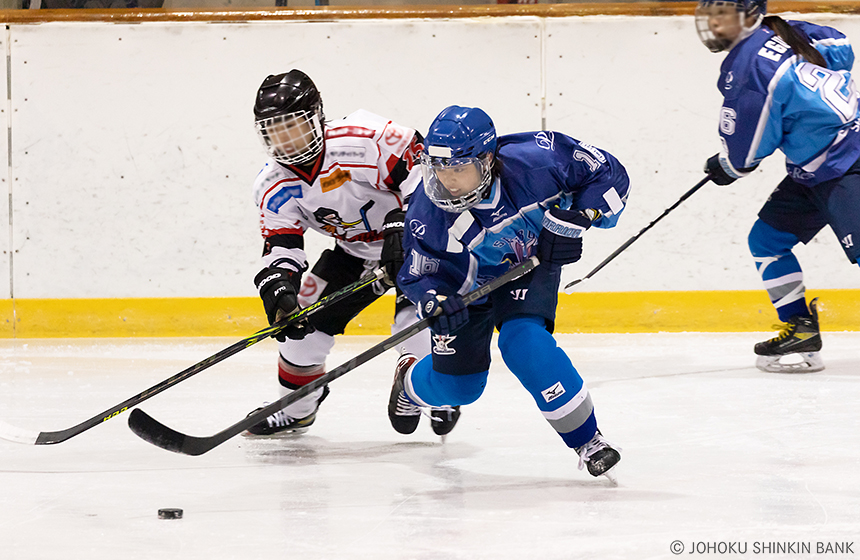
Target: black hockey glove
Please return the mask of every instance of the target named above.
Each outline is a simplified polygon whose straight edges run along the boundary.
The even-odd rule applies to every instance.
[[[538,257],[542,263],[559,266],[576,262],[582,257],[582,234],[591,227],[592,221],[584,210],[563,210],[557,207],[551,207],[545,214],[542,223],[543,227],[540,233],[538,243]]]
[[[716,154],[708,159],[703,170],[709,175],[711,180],[717,185],[722,186],[726,186],[734,182],[737,179],[728,175],[720,163],[719,158],[719,154]]]
[[[448,297],[439,295],[432,290],[423,295],[420,303],[419,314],[421,318],[433,317],[439,308],[442,312],[432,320],[430,326],[434,333],[442,335],[447,335],[457,330],[468,322],[469,316],[468,309],[461,296],[455,294]]]
[[[384,284],[390,287],[395,287],[397,275],[404,262],[404,255],[402,247],[402,242],[405,218],[405,211],[399,208],[387,212],[382,228],[384,237],[380,260],[380,266],[385,270],[385,278],[382,280]]]
[[[292,314],[300,309],[297,300],[297,286],[300,276],[297,272],[281,268],[265,268],[258,273],[254,281],[264,305],[268,320],[270,325]],[[306,319],[289,325],[273,336],[282,343],[287,338],[294,340],[300,340],[315,330]]]

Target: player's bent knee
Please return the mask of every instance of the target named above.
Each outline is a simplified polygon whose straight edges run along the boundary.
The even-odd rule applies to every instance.
[[[754,224],[748,237],[748,243],[751,254],[755,257],[762,257],[781,256],[790,253],[792,248],[800,241],[794,234],[778,230],[758,219]]]
[[[477,400],[481,395],[486,385],[488,370],[471,374],[457,375],[443,373],[433,368],[432,361],[429,357],[417,362],[407,377],[407,392],[419,399],[422,406],[452,406],[469,404]]]
[[[488,375],[488,371],[465,375],[451,375],[434,372],[434,384],[441,403],[452,405],[466,405],[475,402],[482,394],[486,385]]]
[[[510,370],[515,374],[528,368],[530,363],[534,361],[534,353],[548,349],[546,342],[551,342],[552,348],[556,346],[551,334],[546,329],[544,319],[539,317],[518,317],[504,323],[501,327],[498,339],[498,346],[504,361]]]

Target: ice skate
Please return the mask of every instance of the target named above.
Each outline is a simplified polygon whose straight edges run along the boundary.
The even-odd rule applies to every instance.
[[[613,471],[615,467],[621,458],[619,451],[612,447],[603,437],[601,433],[597,431],[592,439],[584,445],[575,450],[580,455],[579,467],[580,471],[586,465],[589,473],[594,477],[605,476],[613,483],[617,485],[617,479]]]
[[[421,414],[420,408],[407,397],[404,388],[404,380],[406,373],[412,365],[418,361],[417,357],[411,354],[403,354],[399,360],[395,370],[395,374],[388,405],[388,414],[392,427],[400,434],[411,434],[416,430],[420,420]]]
[[[445,436],[453,430],[460,416],[460,406],[454,406],[452,407],[444,407],[431,409],[430,415],[432,422],[431,426],[435,434],[441,436],[445,441]]]
[[[793,317],[786,324],[775,327],[782,329],[778,336],[755,345],[754,351],[757,356],[756,367],[764,372],[783,373],[808,373],[820,371],[824,369],[823,361],[819,354],[822,344],[819,327],[816,298],[811,301],[809,305],[811,317]]]
[[[328,395],[330,391],[327,385],[325,385],[313,411],[308,415],[298,418],[293,417],[287,414],[285,410],[280,410],[251,427],[241,434],[246,437],[259,437],[288,436],[299,435],[306,432],[314,422],[320,404]],[[264,405],[249,413],[248,416],[254,414],[270,403],[264,403]]]

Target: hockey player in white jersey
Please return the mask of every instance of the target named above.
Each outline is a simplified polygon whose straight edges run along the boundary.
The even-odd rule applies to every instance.
[[[279,334],[278,381],[282,396],[324,375],[325,361],[334,344],[334,336],[343,332],[349,321],[392,286],[403,259],[401,244],[404,204],[421,179],[418,158],[423,147],[420,133],[361,109],[340,120],[326,122],[320,93],[308,75],[294,69],[287,73],[267,77],[258,90],[254,110],[257,131],[270,157],[254,182],[254,192],[264,244],[262,268],[255,279],[270,324],[292,312],[350,284],[374,268],[385,267],[386,279],[312,315],[308,321],[290,326]],[[314,423],[318,407],[330,390],[325,386],[247,430],[246,437],[301,433]],[[335,240],[334,247],[323,252],[309,273],[303,235],[309,228]],[[415,307],[398,290],[393,333],[417,321]],[[429,351],[429,332],[410,338],[400,350],[425,356]],[[436,433],[447,433],[455,424],[460,411],[440,411],[433,426]]]

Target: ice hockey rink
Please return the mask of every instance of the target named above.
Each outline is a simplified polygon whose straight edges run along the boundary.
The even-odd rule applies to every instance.
[[[639,559],[696,556],[795,558],[860,555],[860,333],[824,333],[825,372],[802,375],[766,374],[753,368],[752,345],[770,333],[709,334],[559,335],[559,339],[590,386],[602,432],[623,450],[617,487],[577,469],[577,454],[565,447],[495,352],[488,388],[478,403],[465,407],[459,424],[443,444],[424,418],[415,435],[399,436],[388,425],[386,405],[396,355],[391,351],[335,381],[315,425],[304,436],[261,441],[236,437],[198,458],[174,454],[148,444],[128,430],[126,413],[59,444],[34,446],[0,441],[0,558],[13,560],[138,559],[461,559],[540,558]],[[0,420],[28,430],[51,431],[71,427],[167,378],[236,341],[224,338],[0,340]],[[275,393],[275,343],[268,339],[140,404],[141,408],[170,427],[195,435],[210,435],[232,424]],[[328,366],[339,365],[382,338],[340,337]],[[159,508],[182,508],[182,520],[158,520]]]

